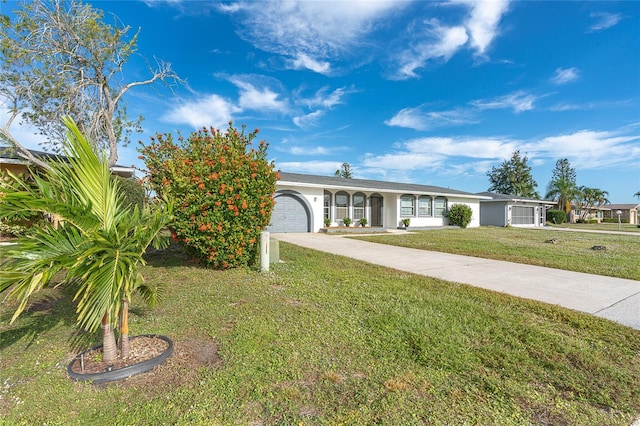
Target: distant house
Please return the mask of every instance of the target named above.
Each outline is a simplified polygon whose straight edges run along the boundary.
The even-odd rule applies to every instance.
[[[414,184],[301,174],[280,172],[281,178],[276,182],[275,205],[269,230],[274,233],[297,232],[317,232],[324,227],[325,218],[333,226],[342,226],[346,217],[353,221],[353,226],[358,226],[359,219],[366,219],[368,227],[395,228],[401,225],[401,219],[410,218],[410,228],[447,226],[446,210],[453,204],[465,204],[471,207],[473,214],[469,227],[477,227],[480,223],[480,200],[488,198],[484,196],[442,187]]]
[[[602,222],[602,221],[605,216],[605,212],[610,209],[610,205],[594,206],[590,207],[589,209],[585,209],[574,205],[572,205],[571,210],[568,216],[567,221],[570,223],[576,223],[581,220],[588,221],[597,221],[598,223]]]
[[[546,211],[557,203],[553,201],[527,198],[504,194],[500,194],[491,192],[482,192],[477,195],[487,198],[480,200],[480,225],[485,226],[504,226],[531,227],[544,226],[546,222]]]
[[[30,162],[18,155],[12,147],[0,146],[0,172],[9,171],[15,174],[22,174],[27,172]],[[65,161],[65,157],[57,154],[33,150],[29,150],[30,153],[40,160],[44,162],[60,159]],[[126,167],[118,165],[114,165],[111,170],[114,175],[125,177],[135,177],[135,170],[130,167]]]
[[[603,210],[603,219],[614,219],[617,221],[618,218],[617,211],[621,212],[620,218],[622,222],[633,224],[639,224],[640,204],[610,204],[602,207],[606,207],[606,210]]]

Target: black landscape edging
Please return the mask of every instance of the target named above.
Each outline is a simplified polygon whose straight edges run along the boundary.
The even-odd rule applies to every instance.
[[[100,345],[88,349],[75,356],[68,366],[67,371],[70,377],[78,381],[90,381],[95,384],[99,384],[124,379],[134,375],[146,372],[158,365],[172,355],[173,351],[173,344],[172,340],[165,336],[159,335],[148,334],[130,337],[132,339],[143,337],[158,338],[167,342],[169,346],[164,352],[157,356],[143,362],[122,368],[104,372],[83,374],[74,372],[72,368],[75,362],[79,360],[82,355],[88,352],[103,347]]]

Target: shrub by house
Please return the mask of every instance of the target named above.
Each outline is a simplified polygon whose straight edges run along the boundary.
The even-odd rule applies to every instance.
[[[453,204],[448,211],[447,215],[449,219],[449,224],[451,225],[458,226],[462,228],[466,228],[471,221],[472,217],[472,208],[465,204]]]
[[[267,144],[263,139],[256,148],[251,146],[258,130],[246,134],[244,124],[239,132],[231,122],[225,132],[211,128],[192,133],[185,141],[179,134],[176,140],[171,134],[157,134],[150,144],[141,148],[141,157],[145,162],[151,187],[160,195],[175,201],[174,221],[170,225],[173,236],[184,248],[186,252],[205,265],[221,269],[251,264],[257,255],[260,233],[269,224],[274,203],[272,196],[278,176],[271,162],[267,160]]]

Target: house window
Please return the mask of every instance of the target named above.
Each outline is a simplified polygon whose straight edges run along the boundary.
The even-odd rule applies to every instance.
[[[336,208],[336,220],[341,220],[348,217],[349,205],[349,194],[341,191],[337,193],[335,198]]]
[[[357,221],[365,217],[365,202],[366,196],[362,193],[357,193],[353,195],[353,220]]]
[[[401,217],[415,217],[415,197],[412,195],[402,195],[400,202],[401,212]]]
[[[535,224],[535,214],[534,207],[518,206],[513,206],[512,211],[512,219],[511,223],[514,225],[531,225]]]
[[[331,193],[327,191],[324,191],[324,218],[326,219],[330,219],[331,217],[331,213],[330,215],[331,209]]]
[[[421,217],[427,217],[432,215],[432,197],[428,196],[420,196],[418,200],[418,216]]]
[[[443,217],[445,214],[447,207],[447,199],[444,197],[437,197],[436,199],[435,197],[434,208],[434,216],[439,217]]]

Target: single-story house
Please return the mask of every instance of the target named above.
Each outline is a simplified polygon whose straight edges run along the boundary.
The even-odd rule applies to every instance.
[[[13,148],[4,146],[0,146],[0,173],[6,170],[16,174],[22,174],[27,172],[30,162],[27,160],[19,156]],[[57,159],[63,159],[65,157],[57,154],[33,150],[29,150],[29,152],[41,161],[45,162]],[[120,176],[130,178],[135,176],[135,169],[131,167],[126,167],[118,165],[111,166],[112,173]]]
[[[608,218],[615,219],[617,222],[618,217],[617,212],[620,211],[621,212],[620,219],[626,223],[635,224],[640,224],[639,220],[640,204],[609,204],[605,206],[608,209],[603,211],[603,218]]]
[[[605,216],[605,212],[610,209],[609,205],[595,206],[590,207],[586,212],[584,208],[572,205],[571,210],[568,216],[567,221],[570,223],[577,223],[581,220],[590,221],[596,220],[599,224]]]
[[[480,200],[480,225],[485,226],[499,226],[503,227],[507,226],[530,227],[544,226],[546,222],[546,211],[554,206],[557,202],[546,200],[520,197],[511,195],[487,192],[477,194],[489,198]]]
[[[480,201],[489,197],[452,189],[426,185],[324,176],[280,172],[280,178],[277,182],[274,196],[275,204],[269,229],[273,233],[300,232],[317,232],[324,227],[326,218],[333,226],[342,226],[344,218],[350,218],[354,226],[358,226],[359,220],[363,218],[367,220],[367,226],[394,229],[402,225],[402,219],[409,218],[411,228],[448,226],[448,220],[445,215],[448,208],[454,204],[465,204],[472,208],[472,220],[468,226],[475,227],[480,226]]]

